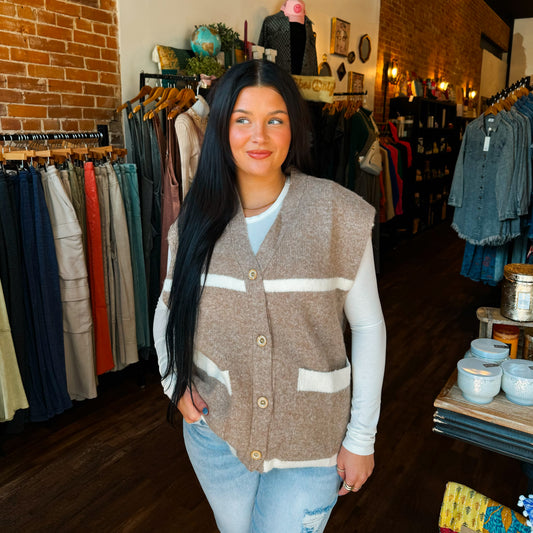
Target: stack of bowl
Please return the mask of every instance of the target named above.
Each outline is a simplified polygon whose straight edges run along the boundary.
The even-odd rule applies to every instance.
[[[465,399],[473,403],[480,404],[489,404],[500,391],[503,373],[500,365],[509,358],[509,346],[497,340],[486,338],[472,340],[470,349],[457,364],[458,374],[458,385]]]
[[[500,365],[495,363],[488,363],[473,357],[461,359],[457,364],[458,372],[458,385],[465,399],[470,402],[477,404],[485,404],[490,403],[499,392],[501,387],[502,375],[502,369]]]
[[[508,400],[519,405],[529,406],[533,405],[533,362],[528,360],[519,359],[504,361],[501,366],[503,371],[502,383],[501,387],[505,393]]]

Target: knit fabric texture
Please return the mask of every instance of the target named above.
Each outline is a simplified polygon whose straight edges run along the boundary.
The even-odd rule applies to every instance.
[[[355,279],[365,247],[371,233],[375,211],[361,197],[333,182],[292,172],[291,186],[279,214],[256,255],[252,251],[242,210],[232,219],[216,244],[201,299],[195,342],[193,382],[209,407],[209,413],[205,418],[210,428],[230,445],[248,470],[267,471],[273,468],[334,465],[349,421],[351,393],[351,369],[344,342],[344,301]],[[165,289],[170,287],[178,241],[176,223],[169,232],[171,263]],[[163,292],[163,301],[168,305],[169,292]]]

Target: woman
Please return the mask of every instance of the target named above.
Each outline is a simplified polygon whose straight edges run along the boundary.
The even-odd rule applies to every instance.
[[[385,352],[385,330],[376,284],[370,239],[374,210],[355,194],[330,181],[313,178],[303,173],[309,169],[309,125],[305,105],[291,76],[271,62],[253,61],[235,66],[219,80],[214,96],[197,173],[178,219],[171,229],[168,276],[155,314],[154,331],[165,393],[171,398],[171,416],[177,408],[184,417],[184,436],[188,454],[222,533],[323,531],[337,497],[360,489],[374,468],[373,445],[379,411]],[[352,329],[351,367],[346,354],[343,334],[345,314]]]

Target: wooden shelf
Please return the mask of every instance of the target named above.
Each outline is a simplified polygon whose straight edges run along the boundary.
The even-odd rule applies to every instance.
[[[448,410],[490,423],[532,435],[533,436],[533,406],[521,406],[513,403],[506,399],[505,394],[501,391],[490,404],[478,405],[465,400],[461,391],[457,385],[457,371],[456,369],[434,402],[435,407]],[[533,445],[533,437],[531,444]]]
[[[494,324],[499,324],[510,325],[518,327],[522,330],[525,328],[533,328],[533,322],[520,322],[509,319],[502,315],[499,308],[487,307],[480,307],[477,311],[477,317],[480,322],[479,335],[480,338],[492,338],[492,330]]]
[[[431,200],[431,196],[441,195],[447,201],[460,144],[459,131],[456,127],[456,104],[451,102],[419,97],[411,98],[398,97],[391,98],[389,115],[392,120],[399,116],[412,118],[412,123],[401,140],[410,142],[414,163],[404,177],[403,188],[403,207],[404,215],[402,221],[406,230],[414,234],[434,225],[443,220],[441,202],[437,206],[437,210],[432,209],[434,204]],[[437,172],[442,175],[446,166],[448,170],[448,179],[437,178],[425,180],[426,184],[422,190],[416,178],[418,172]],[[423,153],[419,153],[419,140],[424,149]],[[440,127],[428,127],[431,121]],[[433,152],[434,144],[439,148],[439,152]],[[445,144],[447,148],[441,152],[440,148]]]

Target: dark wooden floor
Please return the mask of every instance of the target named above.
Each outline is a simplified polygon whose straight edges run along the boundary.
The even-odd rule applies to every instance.
[[[517,461],[432,433],[433,402],[477,331],[476,308],[483,305],[499,305],[499,290],[463,279],[459,274],[463,245],[446,224],[386,252],[378,282],[388,329],[388,356],[376,453],[376,471],[361,492],[339,499],[326,531],[330,533],[417,533],[436,532],[441,501],[447,480],[461,482],[513,508],[520,494],[526,491],[526,478]],[[147,532],[209,533],[216,531],[212,516],[186,457],[180,434],[165,423],[166,402],[154,373],[148,373],[146,387],[138,387],[134,368],[101,380],[98,399],[79,403],[74,408],[46,423],[29,425],[22,434],[4,436],[0,461],[0,532]]]

